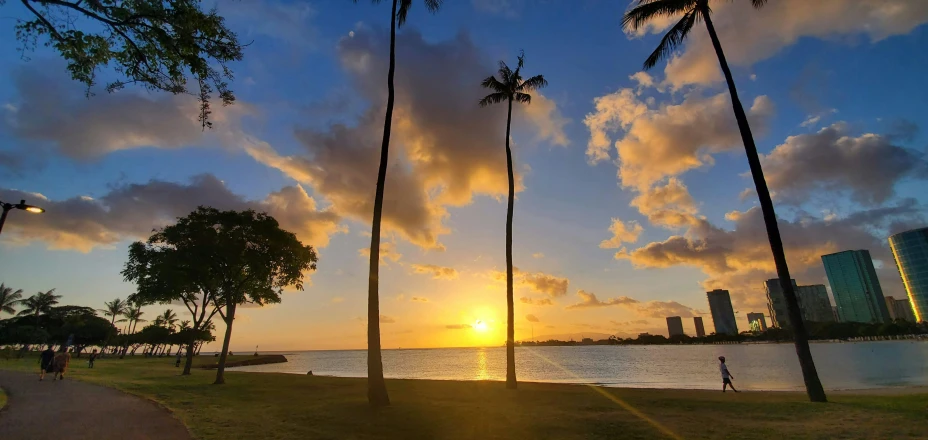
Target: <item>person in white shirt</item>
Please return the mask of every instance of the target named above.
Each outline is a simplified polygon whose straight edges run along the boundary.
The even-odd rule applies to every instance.
[[[720,362],[719,369],[722,376],[723,384],[723,392],[726,392],[726,387],[731,387],[732,390],[737,393],[738,392],[733,385],[731,381],[733,377],[730,373],[725,363],[725,357],[720,355],[719,360]]]

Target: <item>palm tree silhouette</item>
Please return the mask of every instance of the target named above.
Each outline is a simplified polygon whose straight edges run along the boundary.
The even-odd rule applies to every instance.
[[[791,280],[774,208],[759,159],[756,147],[745,112],[739,99],[733,78],[711,19],[711,11],[707,0],[637,0],[634,7],[623,16],[623,26],[635,31],[654,18],[683,14],[682,18],[670,29],[653,52],[644,63],[644,69],[651,69],[661,60],[671,55],[676,47],[682,43],[697,22],[704,21],[728,86],[735,115],[758,196],[779,280],[782,287],[794,336],[796,348],[808,396],[812,402],[827,402],[826,396],[816,370],[809,346],[807,333]],[[768,0],[750,0],[755,8],[761,8]]]
[[[6,287],[5,284],[0,283],[0,313],[15,314],[14,306],[20,304],[22,296],[22,289],[18,289],[15,291],[10,287]]]
[[[54,288],[46,292],[39,292],[20,302],[26,307],[17,314],[20,316],[34,315],[37,328],[39,325],[40,319],[40,315],[49,313],[52,307],[56,305],[61,297],[61,295],[54,295],[55,290]]]
[[[111,317],[111,325],[115,325],[115,322],[124,322],[125,319],[116,320],[117,317],[122,316],[127,312],[129,306],[128,302],[116,297],[113,301],[104,302],[105,307],[99,310],[106,316]]]
[[[368,401],[373,406],[388,406],[390,402],[383,376],[380,334],[379,285],[379,266],[381,223],[385,182],[388,163],[389,146],[395,95],[394,85],[396,28],[404,24],[413,0],[392,0],[390,46],[388,80],[388,95],[385,118],[373,213],[370,253],[368,310]],[[442,0],[423,0],[427,9],[434,13],[440,8]],[[373,0],[375,4],[381,0]]]
[[[155,320],[160,319],[163,325],[167,328],[173,332],[175,325],[178,320],[176,313],[171,309],[167,309]]]
[[[510,145],[510,132],[513,101],[528,104],[532,101],[529,92],[548,86],[547,82],[542,75],[537,75],[526,80],[522,79],[521,73],[524,63],[524,53],[519,54],[517,67],[513,72],[503,60],[499,62],[499,80],[494,76],[487,77],[480,85],[494,91],[479,101],[479,105],[483,107],[504,102],[508,103],[508,110],[505,143],[508,178],[508,202],[506,224],[507,316],[507,371],[506,382],[507,388],[513,389],[517,388],[514,353],[514,315],[513,290],[512,235],[513,214],[514,202],[514,176],[512,156]]]

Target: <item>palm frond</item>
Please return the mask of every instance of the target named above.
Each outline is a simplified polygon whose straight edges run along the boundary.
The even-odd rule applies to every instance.
[[[671,16],[691,11],[695,7],[697,0],[638,0],[635,7],[625,13],[622,20],[622,27],[628,30],[637,30],[648,22],[655,18],[665,16]]]
[[[397,13],[397,27],[402,27],[406,21],[407,15],[410,8],[412,4],[412,0],[399,0],[399,7]]]
[[[513,73],[512,71],[507,64],[503,61],[499,61],[499,68],[498,72],[501,78],[505,80],[511,77]]]
[[[508,89],[507,85],[503,83],[498,80],[494,76],[490,76],[485,79],[480,83],[482,87],[491,89],[496,92],[501,93],[507,93]]]
[[[531,100],[531,95],[525,93],[518,92],[514,94],[513,99],[518,102],[526,104],[530,104]]]
[[[767,0],[752,0],[752,5],[755,9],[759,9],[763,7],[767,2]]]
[[[520,92],[524,91],[525,92],[533,91],[542,88],[546,87],[548,83],[542,75],[537,75],[521,83],[516,89],[516,91]]]
[[[504,101],[508,99],[508,94],[501,92],[497,92],[486,96],[482,99],[479,102],[480,107],[484,107],[488,106],[492,104],[497,104]]]
[[[436,12],[441,8],[442,4],[442,0],[424,0],[425,5],[429,12],[434,13]]]
[[[643,67],[647,70],[655,66],[661,60],[671,55],[676,47],[683,42],[687,35],[699,18],[697,11],[690,10],[665,34],[658,46],[646,60]]]

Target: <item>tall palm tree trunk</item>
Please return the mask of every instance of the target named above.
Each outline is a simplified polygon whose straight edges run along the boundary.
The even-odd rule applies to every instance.
[[[738,97],[735,84],[719,40],[712,23],[707,5],[703,3],[699,8],[704,20],[728,86],[735,114],[759,200],[773,255],[779,281],[783,291],[794,335],[795,347],[800,364],[807,393],[812,402],[826,402],[827,400],[823,387],[817,373],[809,346],[807,334],[789,272],[784,249],[780,235],[773,203],[765,179],[757,151],[745,112]]]
[[[380,332],[379,291],[379,259],[382,211],[386,175],[388,164],[388,157],[395,93],[394,87],[396,22],[397,0],[392,0],[390,49],[388,80],[388,97],[384,125],[383,136],[375,197],[371,237],[369,272],[368,325],[368,399],[371,406],[389,406],[390,402],[383,375]]]
[[[512,101],[511,97],[508,101],[508,110],[505,145],[506,149],[508,180],[508,200],[506,226],[506,259],[507,281],[507,340],[506,344],[507,354],[507,367],[506,386],[510,389],[517,389],[517,383],[514,353],[514,315],[513,280],[512,243],[512,233],[514,202],[514,176],[512,156],[510,145],[510,133],[512,109]]]
[[[232,331],[232,325],[234,321],[234,317],[236,308],[235,302],[229,301],[233,303],[228,305],[227,312],[225,317],[226,329],[225,335],[218,365],[216,378],[213,384],[225,384],[224,377],[225,364],[227,359],[231,337]]]

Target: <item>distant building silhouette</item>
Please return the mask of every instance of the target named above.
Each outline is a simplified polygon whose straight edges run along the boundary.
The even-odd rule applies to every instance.
[[[716,334],[724,334],[737,335],[738,331],[729,291],[721,289],[717,289],[706,293],[708,300]]]
[[[888,238],[897,268],[904,284],[915,320],[919,322],[928,320],[928,227],[897,233]]]
[[[677,316],[669,317],[666,318],[668,329],[668,334],[670,338],[677,335],[684,335],[683,325],[681,317]]]
[[[849,250],[821,256],[838,310],[839,319],[844,322],[883,323],[891,321],[883,293],[868,250]]]
[[[747,316],[749,327],[751,331],[760,332],[767,330],[767,326],[765,316],[763,313],[748,313]]]
[[[910,302],[907,298],[900,299],[898,300],[891,296],[887,296],[885,299],[888,311],[892,320],[902,320],[912,322],[916,322],[916,320],[913,309]]]
[[[703,337],[706,335],[702,317],[694,317],[694,322],[696,334],[697,337]]]
[[[825,285],[820,284],[816,285],[798,286],[795,280],[791,280],[799,305],[803,320],[807,322],[834,322],[834,316]],[[790,320],[786,303],[785,295],[778,278],[765,281],[764,285],[768,303],[768,312],[771,319],[771,325],[780,328],[790,328]]]
[[[828,296],[827,289],[824,284],[798,286],[798,298],[804,321],[817,322],[834,322],[831,302]]]

